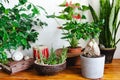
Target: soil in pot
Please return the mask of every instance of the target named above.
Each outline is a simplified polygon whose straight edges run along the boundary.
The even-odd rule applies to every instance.
[[[106,64],[111,63],[112,63],[113,58],[116,48],[103,48],[101,49],[100,50],[101,54],[104,54],[105,56],[105,62]]]
[[[35,70],[36,70],[38,74],[43,75],[53,75],[65,69],[66,69],[66,60],[64,63],[53,65],[46,65],[48,64],[42,65],[37,63],[37,61],[35,61],[34,64]]]

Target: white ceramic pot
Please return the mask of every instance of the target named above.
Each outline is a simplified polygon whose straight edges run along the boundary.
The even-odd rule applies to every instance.
[[[81,70],[82,76],[87,78],[94,79],[100,78],[103,77],[104,71],[105,57],[104,55],[103,55],[99,57],[93,58],[89,58],[82,55],[80,55],[81,59]]]

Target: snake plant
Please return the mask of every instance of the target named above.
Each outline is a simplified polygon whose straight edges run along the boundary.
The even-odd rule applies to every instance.
[[[120,13],[120,0],[112,0],[112,4],[110,1],[111,0],[99,0],[100,4],[100,12],[98,16],[95,11],[91,5],[89,5],[91,13],[93,17],[93,19],[96,23],[97,22],[101,20],[105,21],[104,22],[104,24],[105,25],[101,26],[101,30],[102,30],[99,37],[100,44],[104,45],[105,48],[115,48],[119,41],[120,41],[120,37],[118,40],[117,37],[117,33],[120,26],[120,18],[118,18]]]

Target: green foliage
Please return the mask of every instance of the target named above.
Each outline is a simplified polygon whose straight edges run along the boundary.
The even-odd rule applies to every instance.
[[[58,63],[62,63],[65,62],[65,61],[67,57],[67,48],[63,48],[61,55],[60,54]]]
[[[3,6],[1,2],[0,5],[0,57],[4,51],[5,50],[16,49],[20,46],[22,46],[25,50],[25,48],[29,48],[31,47],[29,42],[35,42],[37,39],[38,33],[37,31],[33,29],[34,25],[40,26],[42,27],[43,25],[47,25],[46,23],[41,21],[37,16],[40,15],[40,9],[42,9],[30,3],[27,3],[27,0],[19,0],[19,4],[15,6],[11,9],[8,9]],[[0,61],[3,60],[3,59],[1,56]]]
[[[27,1],[28,0],[19,0],[20,4],[25,4]]]
[[[79,41],[81,38],[85,40],[92,38],[97,38],[98,37],[101,30],[100,31],[100,26],[102,26],[103,22],[95,22],[87,23],[89,22],[83,23],[79,23],[75,21],[76,22],[66,22],[68,23],[64,24],[64,28],[61,29],[64,30],[63,36],[64,35],[62,38],[62,39],[66,39],[70,44],[72,48],[73,46],[73,48],[78,46]]]
[[[0,52],[0,62],[5,64],[6,62],[7,64],[7,57],[5,52]]]
[[[110,4],[110,0],[99,0],[100,2],[100,12],[99,16],[97,16],[95,10],[91,7],[93,6],[89,6],[90,8],[91,13],[95,22],[102,20],[104,20],[104,24],[105,25],[101,26],[101,31],[99,39],[100,43],[101,44],[105,46],[107,48],[112,48],[116,47],[116,46],[120,40],[120,37],[118,40],[117,38],[117,34],[120,24],[120,19],[118,17],[120,10],[120,0],[112,0],[112,4]]]
[[[78,17],[77,19],[81,19],[82,17],[81,16],[85,16],[81,13],[82,14],[78,13],[81,11],[85,11],[89,9],[90,8],[84,5],[81,6],[79,3],[75,3],[71,4],[73,3],[68,4],[68,6],[65,4],[68,2],[64,2],[64,3],[59,5],[60,7],[64,7],[64,8],[60,13],[60,15],[56,16],[55,14],[47,16],[49,18],[57,18],[65,20],[71,20],[69,21],[74,20],[77,18],[73,18],[73,16],[74,16]],[[79,17],[77,15],[80,15]]]
[[[63,48],[62,53],[58,56],[54,50],[52,47],[50,51],[50,55],[47,60],[44,56],[43,58],[43,56],[40,52],[40,61],[38,58],[38,62],[41,64],[45,64],[50,65],[60,64],[64,62],[65,62],[65,61],[67,57],[67,48]]]
[[[64,8],[61,13],[60,11],[60,15],[57,16],[54,14],[47,17],[62,19],[66,21],[66,20],[68,21],[64,24],[62,24],[62,28],[59,28],[63,31],[62,35],[63,34],[62,40],[63,39],[67,40],[72,48],[78,47],[79,41],[81,39],[87,40],[88,39],[98,37],[101,30],[100,31],[100,26],[102,26],[103,22],[101,21],[88,23],[88,22],[83,23],[82,24],[81,19],[86,19],[86,16],[83,14],[82,13],[90,8],[84,5],[80,5],[79,3],[73,3],[75,4],[69,3],[68,4],[65,0],[65,2],[59,6],[64,7]],[[81,14],[79,13],[82,12]]]
[[[90,8],[84,5],[80,5],[79,3],[73,3],[71,2],[69,3],[65,1],[63,3],[58,6],[63,7],[65,8],[59,13],[61,14],[57,15],[54,15],[56,14],[50,15],[49,14],[48,18],[56,18],[61,19],[67,22],[64,23],[66,24],[62,24],[62,28],[61,28],[63,31],[63,33],[61,34],[65,35],[61,38],[67,40],[69,42],[70,46],[71,47],[73,48],[78,47],[79,41],[82,37],[83,39],[83,37],[86,32],[85,33],[83,32],[84,30],[83,31],[81,30],[86,28],[82,27],[82,25],[84,24],[80,23],[81,19],[86,19],[86,17],[83,13],[83,11],[85,11],[89,9]]]

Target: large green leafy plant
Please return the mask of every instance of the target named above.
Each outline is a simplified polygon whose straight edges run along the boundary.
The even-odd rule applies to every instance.
[[[61,14],[57,15],[54,14],[50,16],[49,17],[61,19],[65,21],[65,23],[61,25],[59,25],[60,27],[59,28],[63,30],[63,35],[65,35],[61,38],[67,40],[69,42],[70,46],[70,47],[74,48],[79,46],[78,45],[80,38],[82,38],[82,33],[79,31],[78,26],[79,25],[80,25],[79,21],[82,19],[86,19],[85,15],[81,13],[80,15],[81,10],[82,11],[84,11],[88,9],[88,7],[86,6],[82,6],[78,3],[66,2],[66,0],[61,4],[58,6],[65,8],[59,13]]]
[[[83,23],[75,22],[77,21],[73,22],[70,22],[66,23],[64,27],[60,29],[64,30],[62,31],[68,31],[63,33],[64,37],[63,35],[62,39],[68,39],[66,40],[70,43],[70,47],[74,48],[77,47],[78,47],[79,41],[80,39],[84,39],[85,40],[98,37],[101,30],[100,31],[100,26],[103,24],[100,22],[97,23],[93,22],[89,23],[87,22]]]
[[[30,48],[31,46],[30,47],[30,42],[35,42],[37,39],[38,34],[40,34],[32,27],[36,25],[39,26],[47,25],[46,23],[41,21],[37,16],[40,15],[40,9],[41,9],[45,10],[42,7],[33,5],[33,4],[27,2],[27,0],[19,0],[19,1],[18,5],[16,5],[11,9],[8,8],[8,9],[4,7],[2,3],[0,3],[0,62],[5,62],[7,59],[7,57],[4,51],[6,50],[10,51],[11,49],[15,49],[14,50],[21,46],[25,49],[26,48]]]
[[[120,0],[112,0],[112,4],[110,4],[110,0],[99,0],[100,2],[100,11],[99,16],[97,15],[95,11],[90,4],[89,8],[90,6],[90,10],[92,14],[94,21],[97,22],[101,20],[105,21],[104,22],[104,24],[105,25],[101,26],[101,31],[99,39],[100,43],[101,44],[105,46],[103,47],[110,48],[115,48],[119,41],[120,41],[120,37],[118,40],[117,38],[117,34],[120,24],[120,18],[118,18],[118,17],[120,13]]]
[[[69,3],[65,1],[65,2],[59,5],[59,6],[65,8],[59,13],[61,14],[57,15],[54,14],[50,16],[49,17],[61,19],[65,21],[64,25],[63,23],[61,27],[61,24],[60,27],[57,27],[63,31],[62,35],[63,34],[62,40],[63,39],[64,39],[68,41],[70,45],[71,48],[75,48],[78,47],[79,41],[81,38],[87,40],[85,39],[94,38],[100,31],[99,27],[101,24],[101,22],[95,23],[96,22],[88,23],[89,22],[84,23],[80,20],[85,19],[86,19],[86,16],[82,13],[90,8],[88,8],[88,7],[84,5],[80,5],[79,3],[73,3],[71,2]]]

